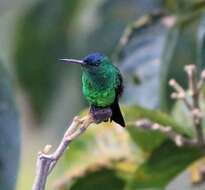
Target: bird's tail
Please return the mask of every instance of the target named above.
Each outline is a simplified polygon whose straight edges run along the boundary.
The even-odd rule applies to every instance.
[[[123,127],[125,127],[125,122],[120,109],[119,104],[117,98],[111,106],[112,111],[111,122],[112,120],[114,121]]]

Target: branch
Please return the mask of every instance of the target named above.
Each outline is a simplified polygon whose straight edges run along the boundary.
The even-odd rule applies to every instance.
[[[200,92],[198,88],[197,74],[196,67],[195,65],[188,65],[185,67],[185,71],[187,72],[189,84],[189,88],[190,96],[192,97],[193,103],[193,108],[192,113],[193,117],[193,121],[196,131],[196,133],[198,141],[199,144],[202,145],[204,144],[204,139],[202,123],[202,115],[201,110],[199,104],[199,92]]]
[[[135,123],[136,127],[143,128],[141,129],[147,130],[158,131],[166,136],[171,140],[178,146],[180,147],[185,145],[193,147],[197,147],[198,146],[195,141],[187,138],[173,130],[170,126],[163,126],[157,123],[153,123],[150,121],[146,119],[141,119],[143,120],[140,120]]]
[[[172,100],[173,99],[177,99],[182,100],[188,109],[191,110],[193,109],[191,104],[189,102],[186,96],[186,93],[182,86],[179,84],[173,79],[172,78],[169,82],[169,85],[177,92],[173,92],[171,95]]]
[[[90,124],[94,123],[94,121],[92,117],[91,116],[87,116],[81,119],[77,117],[74,118],[70,126],[69,126],[62,139],[61,142],[55,151],[51,154],[46,154],[50,151],[51,145],[46,145],[43,151],[38,153],[37,164],[37,168],[36,175],[32,189],[33,190],[44,190],[46,185],[47,178],[50,172],[52,171],[56,164],[63,154],[68,147],[69,144],[75,139],[84,133],[87,128],[88,128]]]
[[[169,84],[175,91],[175,92],[171,94],[171,98],[175,99],[182,100],[190,112],[191,112],[193,120],[193,124],[196,132],[197,143],[201,146],[204,145],[204,137],[202,123],[202,113],[201,109],[199,105],[199,97],[201,89],[205,82],[205,70],[202,71],[201,76],[199,82],[197,78],[197,73],[196,66],[194,65],[187,65],[186,67],[185,65],[185,70],[188,76],[188,94],[191,98],[192,102],[190,103],[189,99],[187,97],[186,92],[180,84],[179,84],[173,79],[172,78],[169,82]]]

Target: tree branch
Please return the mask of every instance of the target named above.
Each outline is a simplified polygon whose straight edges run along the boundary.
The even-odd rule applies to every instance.
[[[170,126],[163,126],[157,123],[153,123],[150,121],[146,119],[141,119],[143,120],[140,120],[135,123],[136,127],[143,128],[141,129],[147,130],[158,131],[166,136],[170,139],[178,146],[185,146],[183,145],[194,147],[198,147],[196,141],[187,138],[173,130]]]
[[[197,141],[198,145],[203,146],[204,144],[204,137],[202,123],[202,112],[199,105],[199,98],[200,92],[205,81],[205,69],[203,72],[202,70],[201,76],[199,82],[197,78],[197,73],[196,66],[194,65],[187,65],[186,67],[185,65],[185,70],[188,76],[188,94],[191,98],[192,102],[190,104],[190,102],[186,95],[186,91],[184,90],[182,86],[181,86],[173,79],[172,78],[169,82],[169,84],[175,91],[175,92],[171,94],[171,98],[176,99],[182,100],[191,113],[192,114],[194,129],[195,127]]]
[[[172,100],[173,99],[177,99],[182,100],[188,109],[191,110],[193,109],[192,106],[188,100],[186,96],[186,93],[182,86],[179,84],[173,79],[172,78],[169,82],[169,85],[177,92],[173,92],[171,95]]]
[[[199,144],[202,145],[204,144],[204,139],[202,123],[202,115],[201,110],[199,104],[199,92],[200,92],[198,88],[197,74],[196,67],[195,65],[188,65],[185,67],[185,71],[186,71],[188,76],[189,88],[190,96],[192,97],[193,103],[193,108],[192,113],[193,117],[193,121],[196,131],[196,133],[198,141]]]
[[[62,139],[61,142],[57,148],[52,154],[48,154],[49,151],[51,147],[51,145],[46,145],[43,151],[38,153],[37,164],[37,168],[36,175],[32,189],[33,190],[44,190],[46,185],[47,178],[50,172],[52,171],[56,164],[63,154],[68,147],[69,144],[75,139],[84,133],[87,128],[88,128],[90,124],[94,123],[93,117],[89,116],[83,117],[85,118],[80,119],[77,117],[74,118],[70,126],[69,126]]]

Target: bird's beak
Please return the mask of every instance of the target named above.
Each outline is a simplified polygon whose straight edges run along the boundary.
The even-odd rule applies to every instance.
[[[61,62],[67,64],[76,64],[85,65],[86,64],[83,60],[69,59],[60,59]]]

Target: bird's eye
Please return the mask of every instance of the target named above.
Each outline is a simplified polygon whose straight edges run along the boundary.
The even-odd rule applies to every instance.
[[[96,61],[91,64],[94,66],[98,66],[99,65],[99,61]]]

